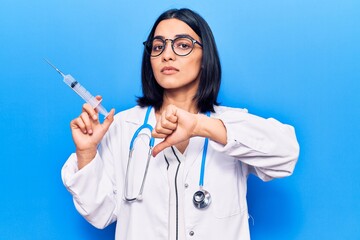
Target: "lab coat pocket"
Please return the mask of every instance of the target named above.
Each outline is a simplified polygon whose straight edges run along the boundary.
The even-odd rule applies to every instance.
[[[208,187],[209,191],[212,196],[212,203],[211,210],[215,217],[220,218],[225,218],[239,214],[246,209],[246,190],[246,186],[244,186],[243,178],[241,175],[241,169],[240,164],[237,160],[225,158],[215,160],[211,165],[213,165],[208,172],[210,172],[208,178],[209,182]],[[203,187],[206,189],[206,186]],[[211,180],[209,179],[211,176]]]

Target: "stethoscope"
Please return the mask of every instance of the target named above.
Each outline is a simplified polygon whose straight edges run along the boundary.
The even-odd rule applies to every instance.
[[[130,143],[128,160],[125,177],[124,198],[127,202],[141,201],[143,199],[142,195],[150,161],[151,157],[151,153],[154,146],[154,142],[155,140],[151,135],[153,128],[148,122],[149,116],[152,108],[153,107],[149,106],[146,113],[145,117],[144,122],[135,132],[132,138]],[[128,181],[130,164],[132,160],[132,154],[133,156],[135,142],[138,137],[140,133],[143,129],[147,129],[150,131],[150,135],[146,135],[149,137],[149,149],[147,157],[146,165],[139,193],[134,197],[130,197],[128,193]],[[199,190],[194,193],[193,198],[193,203],[196,208],[201,209],[207,208],[211,202],[211,196],[209,192],[203,189],[204,181],[204,175],[206,158],[208,145],[208,138],[205,138],[204,144],[200,171]],[[210,112],[205,113],[209,118]]]

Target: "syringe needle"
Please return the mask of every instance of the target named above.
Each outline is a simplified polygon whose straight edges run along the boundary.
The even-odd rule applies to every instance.
[[[57,68],[48,60],[45,58],[43,59],[51,66],[63,77],[65,77],[65,74],[64,74]]]
[[[97,109],[99,113],[103,114],[105,117],[109,114],[105,108],[104,108],[99,100],[88,92],[84,87],[69,74],[65,75],[49,61],[45,58],[44,59],[45,61],[59,73],[63,77],[63,81],[74,91],[95,109]]]

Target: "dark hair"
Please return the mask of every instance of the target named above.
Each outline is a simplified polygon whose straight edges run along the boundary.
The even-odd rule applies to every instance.
[[[207,23],[200,15],[189,9],[184,8],[182,9],[172,9],[161,14],[154,24],[148,36],[147,41],[153,38],[156,28],[161,21],[168,19],[177,19],[185,23],[198,35],[203,46],[202,63],[199,86],[195,98],[198,108],[200,112],[214,111],[214,105],[218,105],[217,98],[220,87],[221,79],[221,67],[217,49],[213,35],[211,30]],[[152,105],[157,111],[161,108],[163,101],[163,89],[156,81],[152,69],[150,61],[150,56],[144,49],[142,61],[141,78],[142,76],[142,87],[143,97],[138,97],[137,101],[138,105],[142,107]]]

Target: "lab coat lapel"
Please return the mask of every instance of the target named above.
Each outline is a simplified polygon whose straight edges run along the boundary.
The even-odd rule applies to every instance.
[[[164,153],[162,152],[160,152],[156,157],[154,160],[154,162],[153,164],[157,166],[155,166],[161,173],[161,174],[166,182],[168,181],[167,174],[167,170],[168,164],[165,159]],[[155,127],[156,123],[156,119],[155,112],[154,108],[152,108],[149,118],[149,124],[154,127]],[[155,141],[154,146],[155,146],[161,142],[163,141],[163,139],[155,138]]]
[[[198,167],[199,169],[199,178],[200,176],[200,168],[202,159],[202,155],[204,147],[205,138],[201,137],[192,137],[194,138],[190,138],[189,144],[186,152],[186,162],[184,175],[185,179],[184,180],[188,177],[189,172],[191,168]]]
[[[189,170],[194,167],[202,165],[201,164],[201,160],[203,148],[203,146],[205,138],[201,137],[192,137],[194,138],[190,138],[189,144],[186,151],[186,157],[184,175],[185,179],[184,180],[188,177]],[[198,161],[199,161],[198,164],[194,164]]]
[[[150,163],[150,164],[154,166],[154,170],[156,171],[160,171],[165,180],[167,181],[167,164],[164,157],[164,155],[161,151],[156,157],[157,158],[151,158]],[[129,112],[128,116],[126,120],[126,121],[137,125],[136,129],[141,126],[144,122],[145,117],[147,109],[147,107],[142,108],[137,106],[140,109],[137,111],[133,111]],[[153,127],[155,127],[156,123],[156,119],[155,112],[154,108],[152,108],[149,116],[148,123]],[[155,140],[154,147],[164,139],[159,139],[155,138]]]

